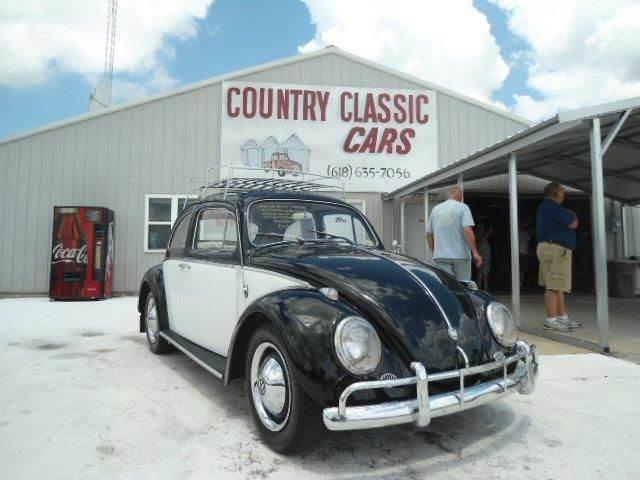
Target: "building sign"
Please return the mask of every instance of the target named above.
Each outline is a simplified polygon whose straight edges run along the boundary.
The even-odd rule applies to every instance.
[[[225,82],[222,89],[222,113],[221,164],[256,168],[256,170],[234,170],[233,176],[259,177],[267,175],[262,169],[276,169],[283,178],[294,179],[302,173],[310,173],[343,179],[348,191],[390,192],[435,170],[437,166],[437,128],[435,92],[430,90],[407,90],[259,83]]]

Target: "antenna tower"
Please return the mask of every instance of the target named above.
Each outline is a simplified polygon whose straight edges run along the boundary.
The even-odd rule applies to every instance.
[[[89,111],[96,111],[107,108],[111,105],[112,95],[113,68],[114,60],[116,29],[117,5],[117,0],[108,0],[107,15],[107,22],[105,48],[104,72],[101,81],[90,96]]]

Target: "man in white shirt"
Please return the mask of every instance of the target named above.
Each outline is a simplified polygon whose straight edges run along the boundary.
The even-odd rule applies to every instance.
[[[472,257],[477,267],[481,266],[483,260],[477,250],[473,228],[475,224],[469,207],[463,203],[463,191],[458,185],[448,189],[448,200],[434,207],[429,218],[426,230],[427,241],[433,253],[433,258],[436,264],[460,281],[471,281],[471,260]]]

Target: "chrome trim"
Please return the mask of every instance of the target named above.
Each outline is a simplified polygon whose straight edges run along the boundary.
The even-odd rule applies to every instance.
[[[419,362],[412,362],[411,367],[417,376],[394,380],[357,382],[346,387],[338,400],[338,406],[324,409],[323,418],[326,427],[330,430],[349,430],[381,427],[412,422],[421,427],[428,425],[431,419],[440,416],[447,415],[475,407],[514,393],[528,394],[533,392],[538,374],[538,360],[535,346],[529,346],[526,342],[518,341],[516,345],[516,354],[482,365],[428,375],[424,366]],[[357,391],[381,388],[391,388],[416,384],[417,396],[413,399],[370,405],[346,407],[347,400],[351,394]],[[456,391],[430,396],[428,390],[428,383],[436,381],[459,377],[462,385],[466,376],[502,368],[506,371],[506,366],[517,362],[516,370],[510,375]]]
[[[419,284],[431,299],[438,309],[447,324],[448,329],[448,333],[450,337],[454,342],[458,340],[458,335],[444,309],[433,293],[430,290],[426,284],[414,273],[406,267],[396,260],[390,259],[392,261],[402,268],[413,277],[415,281]]]
[[[361,248],[364,250],[375,256],[388,260],[400,267],[412,277],[419,285],[436,306],[447,324],[448,334],[453,341],[457,341],[458,335],[449,318],[441,305],[435,296],[424,282],[420,278],[399,262],[388,256],[372,250]]]
[[[461,404],[464,397],[465,388],[464,379],[466,372],[468,372],[470,365],[469,358],[464,350],[461,346],[457,345],[456,347],[456,351],[460,352],[463,358],[464,362],[464,368],[459,370],[460,380],[459,384],[460,386],[460,390],[459,400]]]
[[[250,376],[252,400],[258,417],[263,425],[268,429],[275,432],[282,430],[286,425],[290,415],[291,407],[291,381],[284,357],[275,345],[269,342],[263,342],[254,350],[251,366]],[[263,362],[264,353],[269,350],[274,351],[282,363],[272,357]],[[279,420],[274,417],[281,413],[286,406],[286,412],[283,418]],[[270,375],[267,371],[271,366],[273,370]]]
[[[149,341],[152,344],[156,344],[159,331],[159,324],[158,320],[156,303],[153,294],[150,294],[147,299],[145,311],[146,321],[146,330]]]
[[[416,425],[420,427],[427,426],[431,421],[431,411],[428,390],[428,384],[429,378],[425,367],[420,362],[412,362],[411,367],[416,373],[417,383],[417,395],[418,417],[416,420]]]
[[[176,342],[160,330],[159,335],[179,350],[181,351],[198,364],[218,378],[220,379],[224,378],[222,374],[205,363],[188,350]]]

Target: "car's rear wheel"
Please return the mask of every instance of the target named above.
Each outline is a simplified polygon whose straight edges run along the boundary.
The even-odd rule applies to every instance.
[[[250,408],[261,438],[270,448],[281,453],[290,452],[305,445],[310,437],[321,426],[319,406],[312,401],[292,374],[291,362],[276,332],[271,327],[263,327],[256,332],[250,342],[245,363],[245,390]]]
[[[149,348],[153,353],[158,354],[166,353],[170,349],[167,341],[160,336],[161,325],[160,310],[159,310],[156,298],[151,291],[146,298],[145,307],[145,326],[147,341]]]

